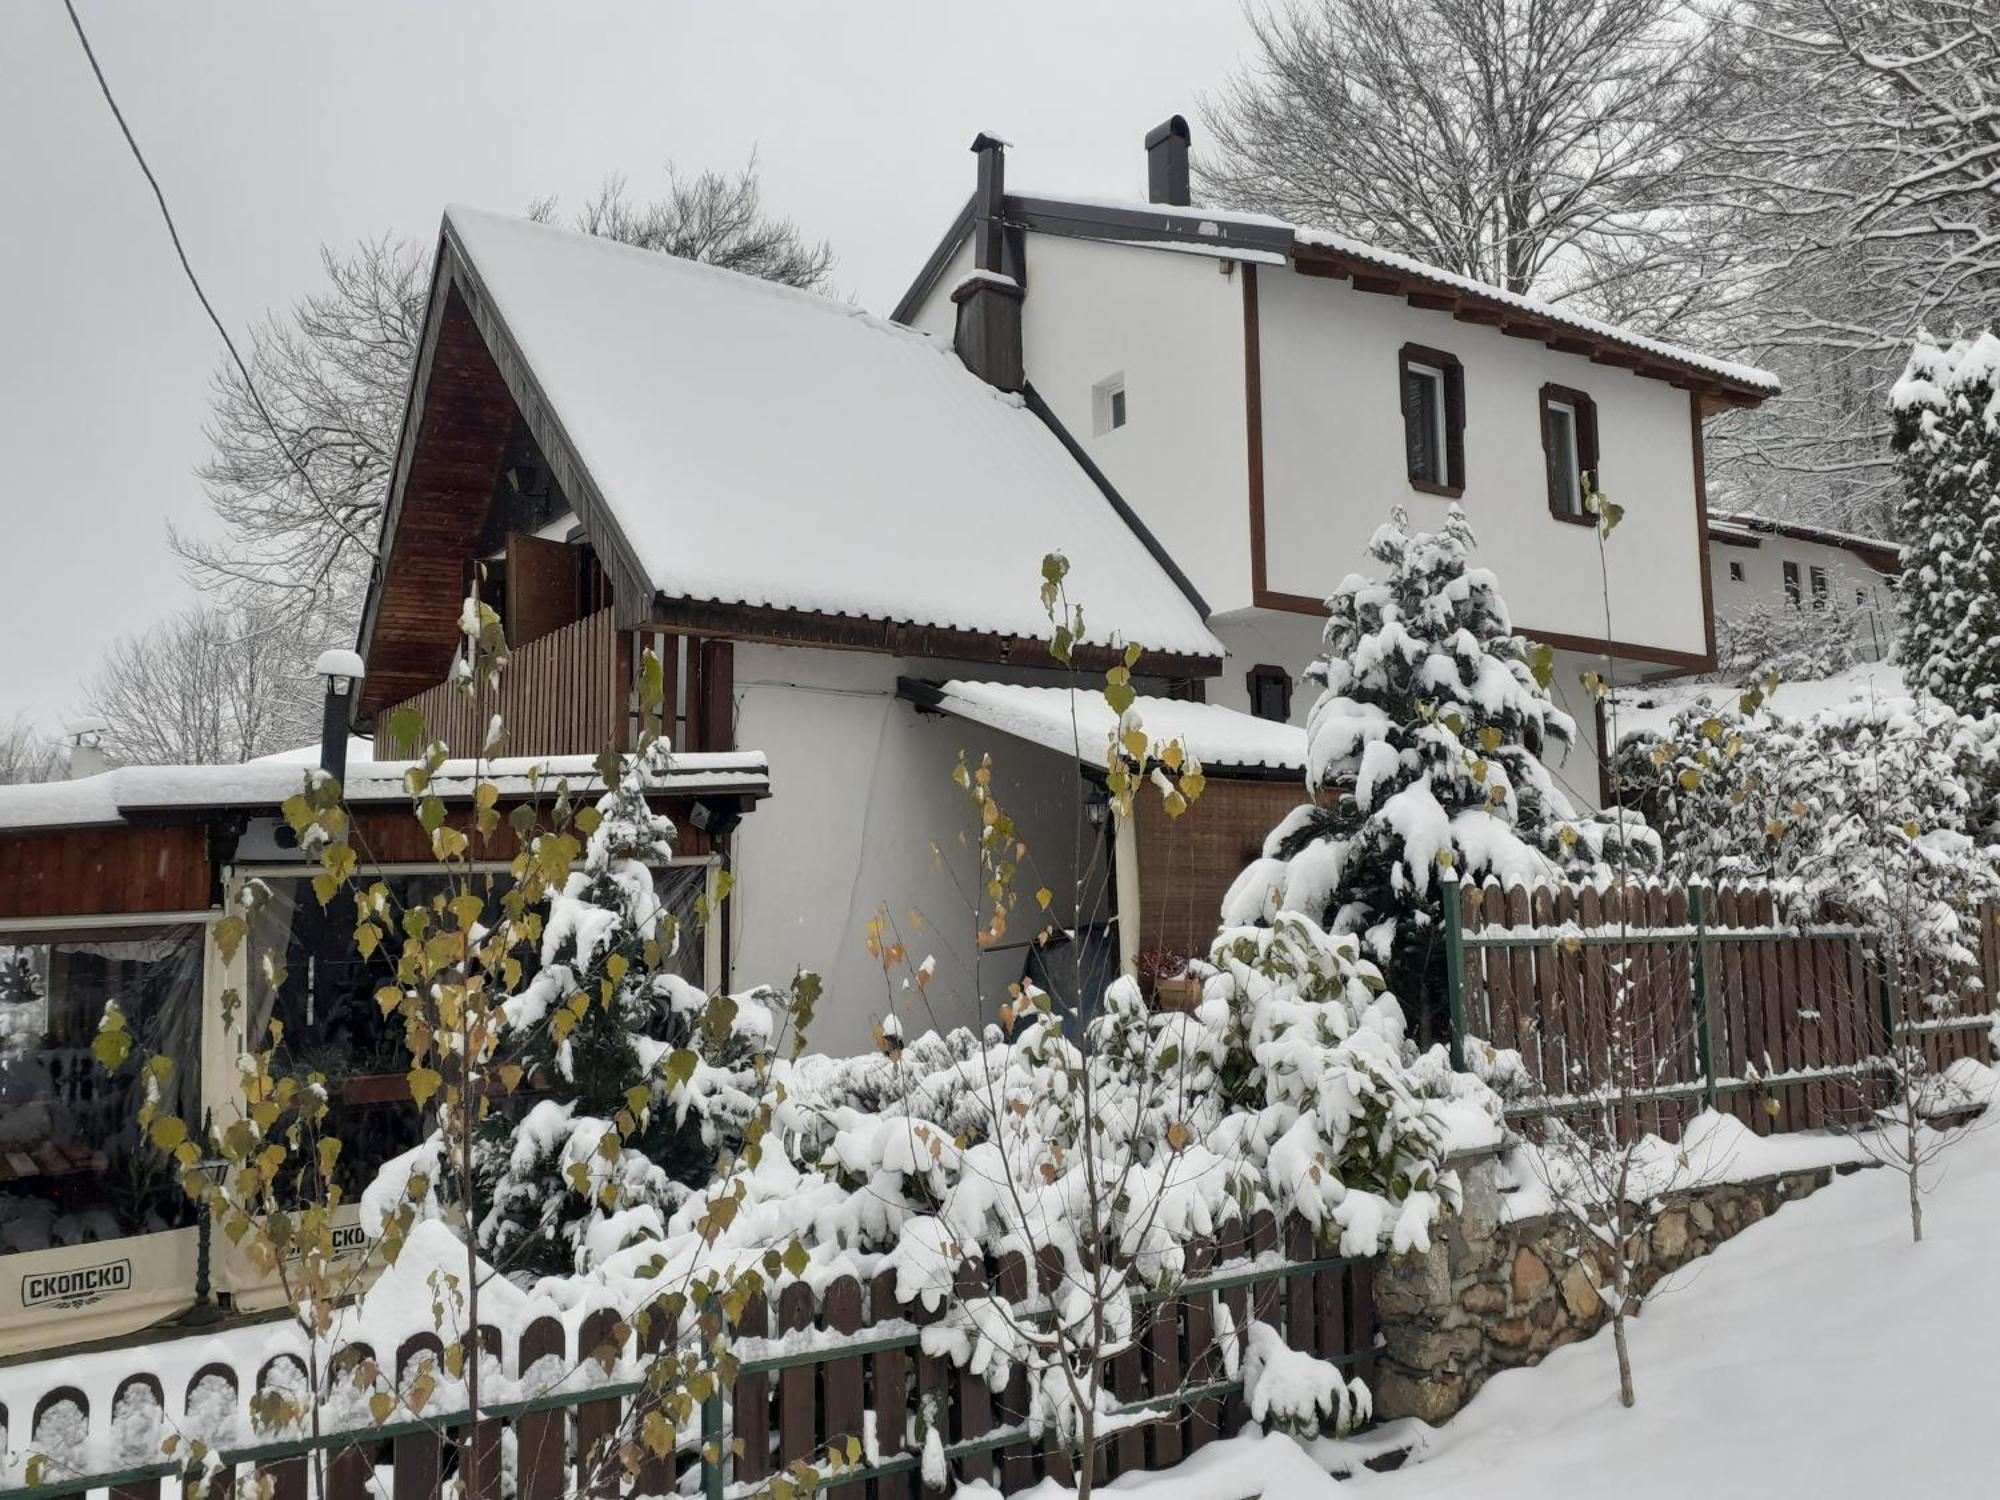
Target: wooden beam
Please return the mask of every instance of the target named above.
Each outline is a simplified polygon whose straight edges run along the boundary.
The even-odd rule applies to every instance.
[[[1373,293],[1391,295],[1401,294],[1405,289],[1405,284],[1401,279],[1377,274],[1364,274],[1357,271],[1352,277],[1352,283],[1357,290]]]
[[[1427,310],[1454,311],[1459,307],[1459,299],[1455,296],[1441,293],[1419,292],[1414,291],[1407,294],[1407,302],[1413,307]]]

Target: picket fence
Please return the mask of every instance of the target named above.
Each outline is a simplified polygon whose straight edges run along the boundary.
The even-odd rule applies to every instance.
[[[1921,1013],[1921,997],[1939,987],[1928,970],[1902,988],[1880,956],[1879,934],[1865,927],[1828,923],[1799,927],[1780,923],[1771,891],[1756,887],[1507,888],[1492,881],[1477,887],[1446,883],[1447,985],[1459,1062],[1469,1039],[1519,1051],[1536,1093],[1512,1112],[1543,1115],[1587,1106],[1594,1091],[1636,1081],[1624,1126],[1675,1138],[1697,1111],[1710,1106],[1734,1115],[1759,1134],[1815,1129],[1863,1120],[1889,1099],[1882,1059],[1894,1041],[1918,1045],[1934,1070],[1962,1056],[1990,1060],[1994,997],[2000,989],[2000,910],[1980,910],[1979,984],[1951,983],[1955,1004],[1943,1015]],[[1611,1039],[1616,985],[1627,983],[1628,1065],[1614,1064]]]
[[[818,1297],[802,1282],[782,1287],[773,1310],[753,1300],[731,1346],[742,1363],[733,1387],[704,1403],[701,1434],[686,1436],[670,1461],[646,1457],[627,1488],[634,1495],[694,1491],[712,1498],[753,1490],[796,1460],[811,1461],[851,1437],[862,1441],[868,1460],[828,1484],[835,1500],[913,1500],[926,1493],[921,1468],[925,1433],[936,1424],[952,1478],[1018,1491],[1049,1477],[1074,1482],[1073,1460],[1027,1433],[1027,1376],[1017,1369],[1002,1389],[921,1349],[921,1330],[939,1311],[897,1301],[893,1271],[866,1287],[851,1277],[834,1280]],[[1170,1465],[1244,1422],[1243,1385],[1221,1342],[1259,1320],[1280,1330],[1290,1346],[1363,1374],[1376,1359],[1371,1263],[1319,1253],[1311,1226],[1262,1211],[1190,1246],[1187,1276],[1170,1290],[1144,1297],[1133,1343],[1109,1359],[1109,1386],[1122,1413],[1151,1419],[1119,1428],[1097,1446],[1093,1464],[1099,1478]],[[270,1493],[271,1500],[309,1500],[311,1453],[326,1453],[327,1500],[436,1500],[459,1471],[461,1444],[477,1445],[478,1500],[556,1500],[571,1494],[617,1495],[622,1474],[614,1455],[645,1417],[641,1385],[607,1384],[482,1408],[476,1427],[460,1411],[324,1435],[222,1446],[206,1493],[215,1500]],[[155,1500],[183,1471],[171,1461],[88,1475],[52,1469],[41,1484],[0,1490],[0,1500],[46,1500],[98,1491],[118,1500]],[[607,1309],[585,1321],[573,1349],[553,1318],[529,1324],[504,1368],[514,1378],[553,1356],[568,1369],[615,1338],[619,1320]],[[110,1421],[49,1362],[51,1385],[19,1428],[0,1407],[14,1454],[33,1453],[51,1411],[69,1402],[101,1440]],[[1026,1302],[1030,1295],[1028,1263],[1017,1253],[960,1269],[957,1296]],[[213,1376],[240,1390],[239,1373],[224,1363],[203,1367],[171,1405],[140,1349],[111,1406],[135,1383],[148,1385],[176,1432],[196,1387]],[[427,1332],[396,1351],[397,1379],[405,1381],[442,1348]],[[332,1357],[335,1369],[378,1357],[373,1349],[351,1344]],[[513,1432],[514,1462],[503,1475],[503,1434]],[[656,1318],[647,1331],[663,1343],[672,1335]],[[485,1346],[505,1360],[496,1329]],[[1044,1264],[1042,1279],[1050,1287],[1060,1267]],[[271,1380],[267,1364],[250,1389]]]

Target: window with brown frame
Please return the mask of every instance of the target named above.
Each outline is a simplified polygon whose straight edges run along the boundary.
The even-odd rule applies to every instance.
[[[1290,673],[1274,665],[1260,664],[1252,667],[1246,675],[1251,711],[1254,716],[1279,723],[1289,722],[1291,712],[1292,680]]]
[[[1595,486],[1599,459],[1595,401],[1581,390],[1547,383],[1540,390],[1540,420],[1550,511],[1557,519],[1590,526],[1596,520],[1585,507],[1586,485]]]
[[[1462,363],[1448,352],[1408,343],[1399,352],[1399,386],[1406,444],[1407,473],[1411,486],[1419,491],[1454,498],[1462,496],[1465,480],[1463,441],[1464,413],[1464,380]]]

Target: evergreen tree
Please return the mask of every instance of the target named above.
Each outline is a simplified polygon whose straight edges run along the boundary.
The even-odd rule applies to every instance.
[[[657,1233],[691,1186],[709,1181],[720,1147],[754,1110],[774,1030],[774,993],[710,996],[667,966],[683,937],[656,895],[653,871],[672,851],[674,825],[647,804],[647,767],[668,759],[661,740],[635,757],[604,759],[610,791],[576,818],[587,837],[581,865],[548,904],[537,973],[505,1004],[509,1049],[533,1101],[523,1112],[497,1111],[482,1124],[477,1163],[480,1249],[491,1261],[519,1277],[569,1273],[639,1232]]]
[[[1468,562],[1476,539],[1463,512],[1455,505],[1440,532],[1412,534],[1400,508],[1369,544],[1383,577],[1348,576],[1330,598],[1324,653],[1304,674],[1322,690],[1309,718],[1307,786],[1313,800],[1285,817],[1224,900],[1227,923],[1267,922],[1279,910],[1302,913],[1332,933],[1354,933],[1429,1038],[1443,1032],[1442,873],[1531,884],[1595,869],[1619,820],[1580,821],[1540,757],[1572,744],[1576,725],[1548,697],[1552,653],[1515,635],[1493,573]],[[1640,825],[1633,843],[1650,841]]]
[[[1929,692],[1962,713],[1984,716],[2000,707],[2000,338],[1990,332],[1943,347],[1926,337],[1919,341],[1891,394],[1894,438],[1904,490],[1897,526],[1905,540],[1899,606],[1906,624],[1903,654],[1909,685]]]
[[[41,998],[41,989],[38,977],[26,952],[17,948],[0,948],[0,1005],[17,1005],[31,1003]]]

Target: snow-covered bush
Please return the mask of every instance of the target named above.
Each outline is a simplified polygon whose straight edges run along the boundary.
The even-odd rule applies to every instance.
[[[1441,870],[1526,884],[1601,873],[1624,828],[1630,862],[1641,869],[1653,862],[1657,847],[1637,820],[1579,818],[1541,758],[1573,743],[1576,725],[1548,697],[1552,654],[1516,636],[1493,573],[1470,565],[1474,532],[1456,505],[1439,532],[1412,534],[1400,509],[1369,544],[1381,577],[1348,576],[1329,599],[1324,653],[1304,674],[1322,688],[1308,720],[1307,802],[1282,821],[1224,899],[1225,923],[1268,921],[1279,910],[1306,914],[1329,932],[1356,935],[1430,1035],[1442,1035]]]
[[[1244,1395],[1251,1419],[1268,1429],[1280,1430],[1300,1439],[1343,1435],[1372,1415],[1372,1395],[1359,1379],[1348,1381],[1333,1363],[1290,1348],[1277,1330],[1262,1322],[1252,1322],[1248,1328],[1242,1367]]]
[[[1759,604],[1716,623],[1717,679],[1745,686],[1771,673],[1786,681],[1827,678],[1853,666],[1862,659],[1863,611],[1847,603],[1843,591],[1836,590],[1826,598],[1814,600],[1810,608],[1788,604]]]
[[[1753,881],[1770,884],[1785,919],[1804,923],[1838,913],[1869,927],[1900,932],[1938,974],[1976,983],[1978,905],[2000,894],[2000,868],[1991,839],[1992,787],[2000,765],[2000,724],[1963,717],[1932,697],[1860,700],[1799,718],[1769,713],[1763,690],[1753,688],[1734,709],[1696,705],[1673,719],[1666,734],[1633,739],[1621,751],[1618,770],[1632,796],[1647,808],[1665,844],[1665,875],[1675,883]]]
[[[1905,542],[1899,604],[1905,623],[1903,655],[1909,682],[1962,712],[1985,715],[2000,707],[2000,337],[1990,332],[1946,346],[1921,338],[1889,397],[1904,492],[1896,522]]]

